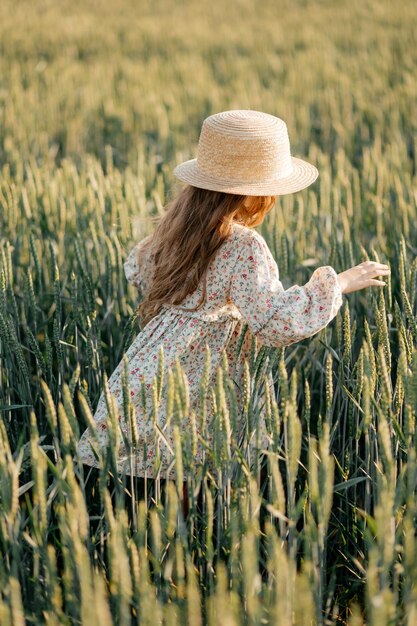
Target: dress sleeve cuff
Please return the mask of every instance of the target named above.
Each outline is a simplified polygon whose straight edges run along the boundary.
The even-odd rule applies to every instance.
[[[316,278],[322,286],[325,293],[326,293],[329,300],[329,321],[335,317],[343,302],[343,296],[340,284],[338,280],[336,271],[332,266],[328,265],[329,266],[322,266],[318,268],[313,272],[312,277]]]

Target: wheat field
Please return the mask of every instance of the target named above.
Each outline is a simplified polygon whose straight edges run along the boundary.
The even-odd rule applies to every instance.
[[[0,626],[221,625],[414,626],[417,622],[417,301],[417,172],[417,6],[410,0],[395,5],[387,0],[283,0],[212,2],[205,0],[102,1],[2,0],[0,14]],[[259,228],[276,259],[285,287],[305,283],[316,266],[330,264],[339,272],[368,259],[388,263],[392,271],[385,288],[348,293],[333,323],[311,338],[281,349],[253,348],[246,370],[244,413],[249,421],[267,420],[272,445],[251,470],[228,426],[238,411],[225,358],[211,390],[218,416],[213,471],[193,463],[194,433],[176,437],[177,482],[140,498],[128,476],[116,481],[114,448],[101,455],[99,490],[91,494],[75,457],[79,434],[88,426],[94,436],[93,414],[102,388],[106,389],[110,430],[117,427],[117,411],[106,382],[140,329],[137,316],[137,291],[126,282],[121,265],[132,245],[152,231],[152,222],[179,187],[171,172],[176,163],[194,157],[203,118],[221,110],[247,108],[268,112],[287,121],[292,153],[316,164],[321,175],[309,189],[280,198]],[[187,382],[179,366],[170,372],[168,402],[180,419],[188,409]],[[276,392],[261,410],[256,400],[271,371]],[[153,380],[155,414],[161,399],[160,375]],[[129,380],[125,375],[123,411],[130,413]],[[187,477],[188,503],[178,484]],[[205,372],[200,389],[207,391],[210,376]]]

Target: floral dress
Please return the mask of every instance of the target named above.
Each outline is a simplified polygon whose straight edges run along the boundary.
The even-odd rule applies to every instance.
[[[295,285],[285,290],[279,279],[278,267],[262,235],[254,229],[235,223],[231,234],[223,243],[209,264],[207,271],[207,297],[202,309],[195,311],[182,311],[177,305],[166,304],[158,314],[151,319],[137,335],[126,352],[129,368],[130,399],[134,406],[137,431],[137,444],[133,474],[137,476],[176,478],[173,429],[166,424],[165,397],[161,401],[158,412],[158,452],[156,453],[156,423],[143,408],[143,395],[147,406],[152,405],[153,381],[158,372],[160,347],[163,347],[163,373],[178,360],[187,378],[189,413],[180,425],[182,433],[195,428],[195,421],[191,420],[192,413],[196,411],[207,354],[210,358],[210,375],[213,382],[226,352],[229,374],[235,379],[238,399],[244,378],[244,360],[249,357],[253,336],[258,349],[261,345],[280,348],[313,335],[325,327],[336,315],[342,304],[342,294],[335,270],[330,266],[321,266],[314,271],[309,281],[303,286]],[[127,280],[144,295],[150,286],[152,275],[152,252],[145,256],[139,268],[137,254],[145,238],[131,249],[123,266]],[[122,359],[108,380],[109,389],[118,404],[120,426],[127,436],[132,432],[129,420],[124,420],[121,375],[125,364]],[[107,409],[103,390],[94,415],[100,445],[104,446],[108,443]],[[79,460],[88,465],[99,466],[90,446],[90,434],[87,428],[78,442]],[[118,471],[132,474],[127,452],[120,434],[118,454]],[[208,402],[205,435],[209,448],[215,410],[212,403]],[[201,285],[181,302],[181,307],[193,308],[199,301],[203,289]],[[195,451],[195,462],[202,462],[208,447],[201,445],[200,440]],[[261,424],[260,444],[265,449],[269,440],[265,424]],[[240,337],[240,351],[238,360],[233,361]],[[273,394],[273,382],[271,377],[269,383]],[[243,326],[245,331],[243,343],[241,337]]]

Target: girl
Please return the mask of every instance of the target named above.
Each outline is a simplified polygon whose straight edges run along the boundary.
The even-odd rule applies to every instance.
[[[155,231],[132,248],[124,264],[126,279],[137,287],[142,296],[139,311],[142,329],[126,352],[129,364],[129,380],[139,442],[134,474],[138,477],[174,479],[176,475],[173,432],[165,418],[163,397],[158,417],[159,431],[143,410],[142,399],[145,394],[147,406],[152,406],[152,381],[158,371],[159,355],[162,345],[164,372],[178,360],[187,377],[189,392],[189,414],[179,426],[183,432],[192,428],[190,416],[193,410],[197,416],[200,383],[208,353],[210,360],[210,371],[213,382],[225,351],[239,400],[243,381],[244,361],[249,355],[253,336],[258,348],[262,345],[277,347],[286,346],[316,334],[334,318],[342,304],[342,294],[385,283],[375,277],[389,274],[388,266],[374,262],[362,263],[339,274],[330,266],[318,267],[304,286],[295,285],[285,291],[280,281],[277,265],[263,237],[255,229],[273,207],[277,196],[298,191],[313,183],[318,175],[317,169],[305,160],[292,156],[285,122],[278,117],[254,110],[231,110],[212,115],[204,120],[199,138],[198,157],[175,166],[174,175],[187,184],[169,204]],[[119,404],[121,429],[129,438],[130,429],[123,417],[121,376],[124,364],[122,360],[109,379],[109,388]],[[103,392],[94,415],[100,445],[107,444],[107,409]],[[80,438],[78,449],[80,460],[87,466],[97,466],[87,429]],[[130,473],[125,445],[120,437],[118,471]],[[238,359],[234,357],[244,324],[246,331]],[[209,413],[204,437],[211,443],[212,427]],[[264,448],[268,442],[265,425],[261,424],[261,443]],[[201,463],[205,450],[200,445],[194,462]],[[157,473],[155,446],[158,437],[160,466]],[[271,393],[275,390],[270,377]]]

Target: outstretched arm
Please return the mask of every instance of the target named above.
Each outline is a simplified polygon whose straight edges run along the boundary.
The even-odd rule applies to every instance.
[[[265,241],[259,233],[254,230],[244,242],[233,270],[230,289],[230,297],[235,306],[239,309],[252,332],[267,346],[280,347],[300,341],[315,334],[327,325],[336,315],[343,302],[341,289],[335,269],[330,266],[323,266],[316,269],[307,283],[303,286],[295,285],[285,290],[279,278],[278,267]]]

